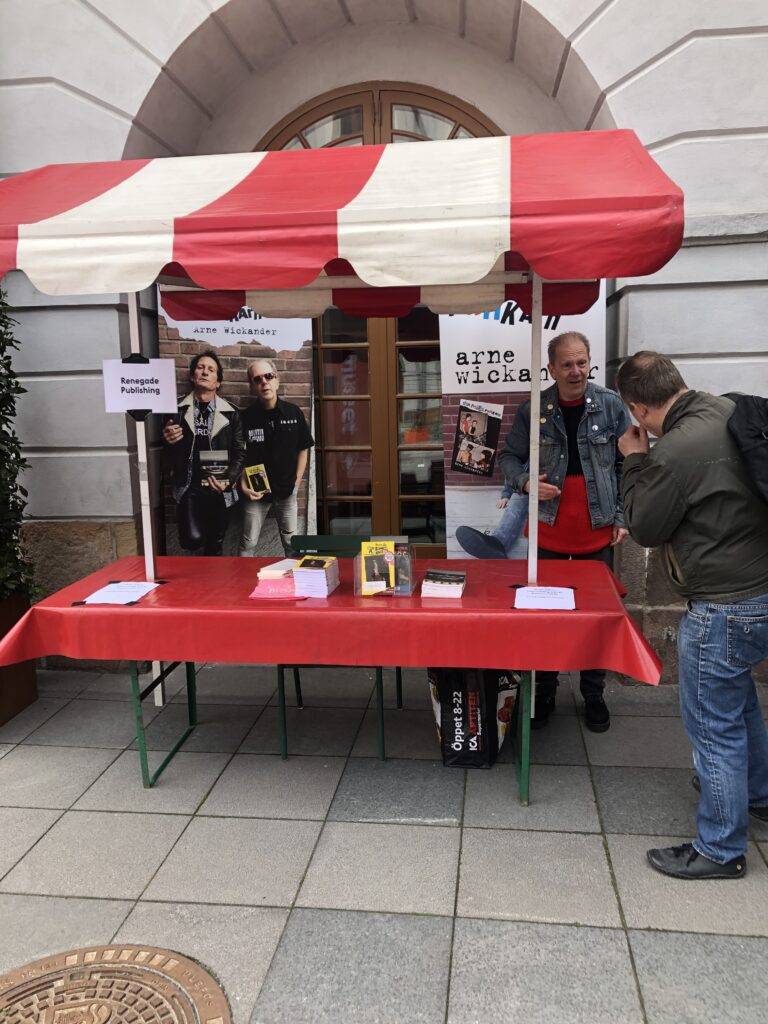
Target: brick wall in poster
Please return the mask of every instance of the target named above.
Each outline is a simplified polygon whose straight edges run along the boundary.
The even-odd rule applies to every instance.
[[[224,367],[224,379],[221,390],[222,396],[242,410],[252,402],[247,381],[247,366],[256,358],[268,358],[276,365],[280,378],[280,397],[299,406],[310,424],[313,381],[313,341],[309,337],[300,349],[279,351],[267,346],[243,343],[214,348]],[[188,371],[191,358],[210,347],[207,343],[184,338],[178,329],[169,327],[163,316],[158,316],[160,357],[174,358],[179,397],[190,391]],[[300,525],[306,522],[308,485],[308,475],[306,473],[298,494]],[[168,481],[164,479],[165,517],[166,524],[175,523],[174,505]],[[264,534],[265,544],[273,547],[276,534],[273,529],[269,535]],[[170,529],[166,531],[170,550],[174,547],[175,531]],[[232,537],[228,537],[227,549],[231,550]],[[268,550],[264,554],[279,554],[277,550]]]

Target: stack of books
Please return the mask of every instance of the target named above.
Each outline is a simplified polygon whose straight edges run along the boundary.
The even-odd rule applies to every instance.
[[[285,558],[277,562],[262,567],[257,574],[259,580],[271,580],[289,578],[292,576],[293,570],[299,565],[299,559]]]
[[[302,558],[293,572],[294,587],[296,596],[307,597],[326,597],[339,586],[339,567],[338,558],[331,556],[324,556],[310,555]]]
[[[293,570],[298,564],[298,559],[284,559],[278,562],[269,564],[258,571],[258,582],[256,587],[249,596],[253,599],[289,599],[295,596],[293,576]]]
[[[466,582],[466,572],[443,570],[427,570],[423,579],[421,593],[421,597],[456,598],[461,598]]]

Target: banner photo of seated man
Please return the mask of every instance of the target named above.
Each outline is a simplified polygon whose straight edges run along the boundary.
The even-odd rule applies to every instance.
[[[514,494],[507,485],[498,459],[519,408],[530,396],[531,319],[511,300],[494,311],[475,315],[440,315],[441,384],[443,396],[443,439],[445,462],[446,545],[448,558],[491,557],[526,558],[527,495]],[[605,385],[606,339],[605,284],[591,310],[576,316],[545,316],[543,327],[541,386],[543,391],[554,383],[547,368],[547,346],[552,339],[568,331],[577,331],[590,339],[590,382]]]
[[[263,317],[245,306],[229,321],[174,321],[165,310],[158,315],[159,355],[175,359],[179,402],[178,415],[160,417],[163,442],[163,514],[167,554],[206,554],[279,556],[288,551],[291,535],[317,532],[313,447],[313,332],[311,319]],[[209,478],[220,476],[220,495]],[[210,379],[198,379],[208,367]]]

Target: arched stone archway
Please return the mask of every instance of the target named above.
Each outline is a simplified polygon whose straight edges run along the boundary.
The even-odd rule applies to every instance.
[[[464,4],[355,2],[342,5],[302,0],[284,6],[229,0],[187,36],[166,62],[141,105],[123,151],[125,156],[152,155],[161,139],[168,153],[228,151],[252,148],[274,123],[319,94],[373,79],[408,82],[439,89],[474,105],[508,133],[577,129],[586,126],[577,114],[582,96],[598,97],[600,88],[584,66],[576,67],[564,28],[548,21],[529,3],[500,5],[487,0],[468,0]],[[194,103],[180,102],[175,87],[181,82]],[[565,69],[570,68],[567,86],[562,82]],[[210,73],[215,58],[217,74]]]

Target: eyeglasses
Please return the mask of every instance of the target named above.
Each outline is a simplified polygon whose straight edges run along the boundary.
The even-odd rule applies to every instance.
[[[255,384],[259,384],[263,381],[270,382],[275,379],[276,379],[277,375],[276,373],[268,372],[262,375],[253,375],[250,380]]]

